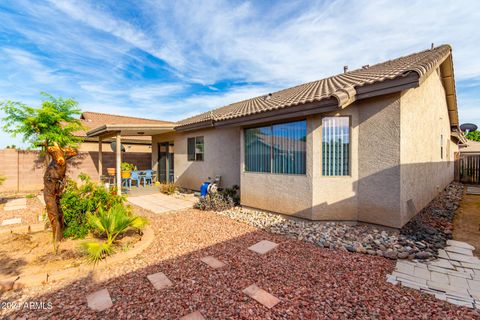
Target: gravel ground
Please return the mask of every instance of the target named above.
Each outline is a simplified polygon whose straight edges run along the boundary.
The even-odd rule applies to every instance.
[[[437,255],[438,249],[444,247],[447,239],[451,239],[452,227],[452,221],[463,192],[463,185],[452,183],[424,209],[403,228],[399,231],[390,229],[382,229],[363,224],[355,225],[340,223],[330,223],[301,220],[261,211],[243,209],[239,207],[218,213],[219,214],[277,234],[285,235],[316,244],[322,247],[385,257],[391,259],[430,259]]]
[[[79,279],[69,284],[60,283],[47,287],[33,288],[4,294],[1,301],[14,301],[18,303],[26,301],[52,302],[52,310],[22,310],[14,312],[5,309],[3,316],[31,319],[176,319],[197,309],[208,319],[347,319],[351,318],[370,319],[465,319],[480,318],[480,314],[466,308],[454,306],[413,290],[388,284],[385,277],[394,269],[394,262],[384,258],[321,248],[313,244],[260,230],[213,213],[194,210],[154,216],[147,213],[157,236],[152,245],[137,257],[119,265],[112,266],[110,272],[106,272],[102,281],[96,282],[90,277]],[[113,307],[101,313],[90,311],[86,304],[86,294],[107,287],[113,300]],[[241,290],[254,283],[282,301],[270,310],[243,294]],[[164,272],[173,283],[172,287],[156,292],[145,276],[156,272]],[[251,252],[246,248],[265,239],[279,243],[277,248],[263,256]],[[199,260],[209,254],[228,264],[223,268],[216,270],[211,269]]]

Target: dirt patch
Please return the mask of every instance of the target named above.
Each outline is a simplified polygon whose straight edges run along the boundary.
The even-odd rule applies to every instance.
[[[80,243],[87,240],[91,240],[94,238],[90,238],[79,240],[66,239],[61,243],[58,254],[53,254],[52,235],[50,230],[29,233],[25,232],[15,232],[0,234],[0,280],[9,280],[18,277],[30,276],[40,274],[46,275],[51,274],[59,270],[63,270],[76,267],[83,264],[87,264],[84,253],[79,249]],[[117,251],[126,251],[142,238],[138,232],[127,232],[118,242]]]
[[[454,220],[453,239],[466,242],[472,245],[477,249],[474,252],[475,255],[480,257],[480,195],[470,195],[466,194],[463,198],[460,204],[460,208],[458,209]]]

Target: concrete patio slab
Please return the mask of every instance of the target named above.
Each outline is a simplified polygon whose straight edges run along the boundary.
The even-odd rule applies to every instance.
[[[87,297],[87,304],[90,309],[97,311],[103,311],[109,308],[113,305],[111,298],[107,289],[105,288],[90,294]]]
[[[203,320],[207,319],[198,311],[195,311],[180,318],[180,320]]]
[[[274,249],[279,245],[275,243],[267,240],[263,240],[248,248],[250,250],[262,255],[265,254]]]
[[[21,218],[12,218],[10,219],[6,219],[2,221],[1,226],[5,226],[10,225],[19,224],[23,221],[22,220]]]
[[[222,267],[226,265],[226,264],[212,256],[208,256],[201,258],[202,259],[200,260],[209,266],[214,269],[217,269]]]
[[[132,196],[128,196],[128,201],[133,204],[155,213],[164,213],[172,211],[182,210],[192,208],[194,203],[194,199],[181,199],[170,196],[158,192],[152,194]]]
[[[264,306],[270,309],[280,302],[280,300],[266,291],[260,288],[255,284],[252,284],[252,285],[244,289],[243,292],[244,293]]]
[[[159,272],[154,274],[147,275],[148,280],[151,282],[155,289],[160,290],[168,287],[173,285],[173,284],[167,277],[164,273]]]

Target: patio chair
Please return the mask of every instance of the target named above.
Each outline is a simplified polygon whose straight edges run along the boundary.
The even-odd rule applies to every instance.
[[[131,173],[130,182],[129,180],[130,187],[130,189],[132,185],[132,181],[135,181],[138,188],[139,186],[140,188],[141,178],[139,175],[140,172],[138,171],[132,171]]]
[[[143,180],[143,181],[144,188],[148,180],[151,187],[152,183],[152,174],[153,170],[145,170],[143,175],[141,176],[141,180]]]

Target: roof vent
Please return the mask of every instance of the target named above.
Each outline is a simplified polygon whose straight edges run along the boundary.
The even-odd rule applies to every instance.
[[[342,68],[344,69],[344,73],[347,73],[348,71],[348,65],[346,65]]]
[[[362,68],[363,69],[368,69],[370,67],[369,64],[365,64],[367,65],[363,65]]]
[[[264,98],[264,101],[270,100],[272,96],[272,93],[268,93]]]
[[[434,43],[431,43],[431,50],[433,50],[435,48]]]

